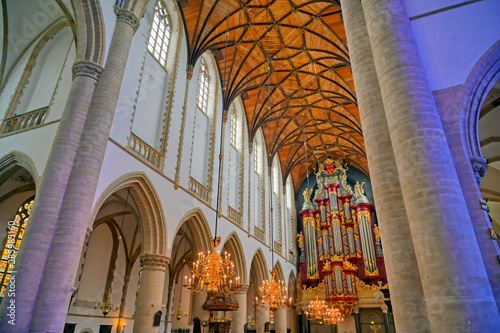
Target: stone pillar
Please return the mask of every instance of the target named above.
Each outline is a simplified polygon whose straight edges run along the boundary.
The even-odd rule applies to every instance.
[[[257,309],[255,315],[255,319],[257,323],[256,328],[257,333],[264,333],[265,323],[270,321],[270,315],[268,307],[263,309]]]
[[[153,327],[153,319],[155,314],[161,307],[166,269],[171,259],[162,255],[152,254],[146,254],[141,256],[141,266],[142,272],[140,282],[140,286],[137,305],[137,309],[134,316],[134,323],[133,332],[141,333],[144,332],[158,332],[158,327]]]
[[[360,318],[359,307],[354,314],[355,321],[356,333],[361,333],[361,320]],[[339,324],[335,325],[338,326],[338,325]]]
[[[382,308],[382,309],[384,321],[385,332],[390,333],[390,325],[389,321],[388,312],[387,306],[383,307]]]
[[[70,178],[48,261],[44,262],[46,266],[44,275],[33,317],[30,332],[62,332],[67,314],[70,295],[67,290],[73,286],[84,241],[86,228],[91,224],[89,220],[104,155],[126,65],[132,38],[139,24],[139,20],[134,13],[124,9],[117,9],[117,21],[109,49],[105,68],[96,87],[84,129],[73,171]],[[28,286],[31,294],[36,287]]]
[[[360,1],[341,0],[342,10],[348,43],[351,63],[366,150],[375,202],[384,252],[385,264],[394,312],[397,331],[410,332],[417,329],[424,331],[429,329],[428,317],[415,254],[413,242],[403,197],[383,103],[374,62],[365,19],[362,6]]]
[[[500,325],[500,319],[475,236],[442,125],[414,37],[412,29],[403,0],[362,0],[363,8],[388,124],[417,261],[421,281],[427,307],[431,332],[494,332]]]
[[[287,311],[281,308],[278,308],[274,315],[274,322],[275,332],[278,333],[286,333],[287,331]]]
[[[298,327],[298,315],[295,307],[293,305],[292,307],[288,313],[288,328],[290,328],[291,332],[292,333],[297,333]]]
[[[239,305],[238,311],[233,311],[232,314],[231,333],[239,333],[244,331],[244,326],[247,321],[247,294],[249,289],[249,285],[241,285],[240,289],[237,293],[233,294],[233,299],[237,301]]]
[[[44,268],[49,252],[62,204],[81,138],[95,86],[102,72],[102,66],[89,61],[77,61],[72,68],[73,80],[66,104],[63,112],[41,180],[41,184],[37,187],[35,203],[30,217],[30,221],[23,238],[23,243],[17,256],[15,268],[18,272],[16,279],[16,328],[20,331],[27,331],[32,312],[35,306],[37,291],[41,283]],[[13,329],[5,320],[0,320],[0,331],[4,332]],[[5,306],[9,303],[6,296],[2,304],[1,318],[5,318]]]

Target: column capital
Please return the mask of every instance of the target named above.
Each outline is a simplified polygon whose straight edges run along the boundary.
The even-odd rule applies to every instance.
[[[239,287],[241,288],[234,294],[247,294],[249,289],[249,285],[245,284],[243,284]]]
[[[81,60],[83,61],[79,61],[75,62],[72,68],[72,79],[75,79],[75,77],[80,76],[86,76],[98,81],[103,71],[103,67],[93,62],[85,60]]]
[[[140,19],[131,11],[124,9],[116,7],[115,6],[115,11],[117,18],[117,22],[123,22],[131,26],[134,31],[134,33],[136,32],[140,24]]]
[[[487,160],[483,158],[479,157],[473,157],[475,158],[471,158],[471,162],[476,179],[478,185],[481,185],[482,178],[485,174],[487,170]]]
[[[170,258],[163,255],[157,254],[145,254],[140,257],[141,268],[144,270],[160,270],[165,271],[167,266],[170,262]]]

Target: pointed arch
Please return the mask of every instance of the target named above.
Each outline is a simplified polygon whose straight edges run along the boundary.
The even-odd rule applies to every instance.
[[[193,243],[197,245],[196,251],[201,251],[205,252],[211,250],[212,248],[210,241],[212,233],[207,220],[204,214],[200,208],[194,208],[186,213],[182,218],[179,223],[171,241],[170,244],[173,244],[175,236],[179,233],[179,230],[185,222],[189,222],[189,228],[191,232],[191,236],[193,239]]]
[[[101,1],[97,0],[80,1],[72,0],[71,4],[75,12],[76,30],[77,41],[76,45],[77,61],[83,60],[90,61],[101,66],[104,61],[105,49],[106,45],[105,40],[105,31],[104,20],[101,5]],[[63,9],[64,12],[69,22],[73,25],[68,14],[68,12]]]
[[[278,260],[274,266],[274,270],[275,268],[277,272],[276,277],[276,278],[282,281],[286,281],[285,278],[283,268],[279,260]]]
[[[143,240],[143,253],[152,254],[166,254],[167,244],[166,224],[161,203],[157,193],[152,183],[144,172],[132,172],[122,176],[109,185],[99,198],[95,204],[92,215],[91,224],[94,221],[100,208],[106,199],[115,192],[121,189],[130,187],[130,194],[136,203],[141,218],[139,223]]]
[[[255,280],[256,281],[262,281],[269,278],[268,266],[263,253],[260,247],[255,251],[255,252],[252,258],[251,266],[249,274],[249,281],[252,279],[251,276],[253,273]]]
[[[246,262],[243,248],[240,240],[237,234],[234,231],[229,234],[224,243],[223,249],[225,249],[233,255],[232,260],[235,265],[235,271],[238,276],[240,276],[242,285],[248,283],[246,267]]]
[[[479,139],[478,128],[479,119],[482,105],[484,100],[494,84],[500,79],[500,41],[498,41],[487,51],[475,65],[465,83],[465,90],[463,102],[461,119],[462,141],[469,158],[482,157],[482,152]]]
[[[13,150],[5,155],[0,159],[0,174],[11,168],[15,166],[19,166],[27,170],[31,175],[35,183],[35,187],[39,185],[39,175],[36,169],[35,164],[31,158],[27,154],[17,151]]]

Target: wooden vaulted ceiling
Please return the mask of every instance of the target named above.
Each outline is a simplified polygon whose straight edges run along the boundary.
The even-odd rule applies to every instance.
[[[368,174],[366,157],[350,66],[339,1],[303,0],[230,0],[190,0],[179,0],[187,34],[189,63],[194,64],[205,51],[211,50],[218,64],[222,83],[225,111],[237,96],[241,95],[244,103],[249,130],[249,137],[251,141],[262,126],[268,151],[273,157],[279,153],[284,180],[291,173],[296,191],[306,176],[306,154],[307,150],[309,172],[316,161],[321,161],[329,157],[334,158],[343,157],[346,162]]]

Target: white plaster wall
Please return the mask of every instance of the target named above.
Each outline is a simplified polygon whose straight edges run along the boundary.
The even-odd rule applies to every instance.
[[[0,156],[4,156],[8,153],[14,150],[24,153],[31,158],[33,162],[38,175],[42,175],[44,170],[54,137],[59,123],[55,122],[32,130],[18,133],[14,135],[10,135],[0,138]]]
[[[211,120],[197,107],[195,107],[196,117],[194,132],[194,138],[191,163],[190,167],[191,169],[191,177],[203,185],[208,186],[208,175],[209,151],[209,145],[211,133]]]
[[[417,42],[430,82],[432,91],[463,84],[473,67],[483,54],[496,42],[500,39],[500,21],[498,17],[500,10],[500,0],[484,0],[433,14],[420,18],[416,18],[411,21]],[[446,0],[405,0],[410,18],[453,5],[469,1]]]
[[[12,97],[14,94],[18,83],[20,79],[34,46],[32,46],[21,58],[15,67],[12,71],[6,82],[2,82],[3,90],[0,96],[0,117],[4,118],[10,102]],[[4,74],[7,75],[7,73]]]
[[[72,312],[76,311],[81,314],[96,315],[95,304],[102,302],[105,291],[105,287],[111,255],[113,240],[108,226],[104,224],[100,224],[92,233],[89,243],[87,254],[83,264],[83,271],[81,277],[81,281],[76,298],[76,305],[82,302],[89,302],[90,307],[85,304],[81,304],[84,306],[74,306],[75,309]]]
[[[74,40],[73,40],[66,58],[55,89],[52,97],[50,109],[45,122],[53,121],[61,118],[63,113],[67,98],[71,89],[72,81],[72,67],[75,61],[76,51],[75,44]]]
[[[28,82],[20,99],[20,103],[16,109],[16,114],[21,114],[44,107],[49,106],[51,100],[70,46],[73,38],[70,28],[66,27],[59,32],[50,40],[46,43],[36,59],[36,63],[33,69]]]

